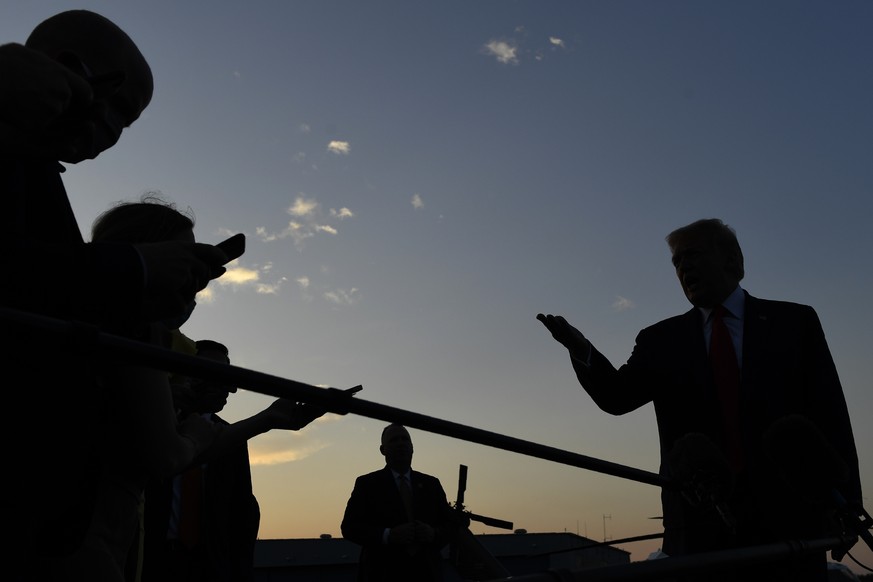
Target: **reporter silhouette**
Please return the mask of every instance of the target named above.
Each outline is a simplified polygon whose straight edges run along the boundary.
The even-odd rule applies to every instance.
[[[168,582],[179,581],[241,582],[253,580],[254,552],[260,520],[260,507],[253,492],[247,440],[274,429],[300,430],[325,413],[326,409],[281,398],[276,399],[265,409],[248,418],[230,424],[218,416],[236,386],[191,377],[187,382],[177,382],[174,388],[174,401],[180,418],[201,417],[221,428],[220,433],[209,448],[183,473],[169,479],[155,480],[146,487],[145,524],[142,581]],[[228,348],[220,342],[204,339],[195,342],[197,356],[226,364],[230,363]],[[190,502],[186,503],[185,484],[193,480],[197,490],[192,529],[187,527]]]
[[[93,158],[116,143],[124,129],[136,121],[151,99],[154,85],[151,70],[137,46],[121,28],[101,15],[85,10],[71,10],[54,15],[36,26],[25,42],[0,45],[0,193],[6,206],[0,216],[0,243],[5,250],[5,279],[0,288],[0,308],[80,322],[114,332],[140,327],[142,323],[174,315],[212,278],[223,273],[224,253],[210,245],[179,242],[140,246],[84,242],[62,180],[63,165]],[[3,480],[1,495],[6,534],[1,557],[16,579],[45,578],[37,571],[50,569],[82,547],[97,498],[104,399],[103,362],[96,358],[87,332],[71,340],[24,323],[5,322],[0,328],[0,364],[9,377],[26,380],[7,395],[7,409],[36,413],[38,439],[22,437],[18,423],[4,423],[3,441],[17,444],[8,451],[7,463],[15,468],[16,478]],[[157,293],[168,299],[158,304],[152,300]]]

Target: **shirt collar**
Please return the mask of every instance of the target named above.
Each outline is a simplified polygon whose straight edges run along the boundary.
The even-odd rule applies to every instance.
[[[411,470],[407,470],[405,473],[401,473],[391,469],[392,474],[395,480],[395,482],[398,478],[403,477],[409,482],[411,483]]]
[[[734,290],[721,304],[728,311],[730,315],[739,320],[743,320],[744,316],[745,300],[745,294],[742,288],[738,285]],[[703,321],[707,322],[713,310],[712,308],[702,308],[698,308],[703,316]]]

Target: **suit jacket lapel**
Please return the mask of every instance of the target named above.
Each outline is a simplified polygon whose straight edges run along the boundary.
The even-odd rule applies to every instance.
[[[394,474],[390,468],[387,465],[383,470],[385,477],[385,486],[386,494],[392,501],[396,514],[405,518],[406,511]]]
[[[745,388],[754,384],[755,371],[760,360],[763,348],[768,345],[770,328],[770,324],[761,302],[746,292],[745,311],[743,326],[743,345],[742,349],[743,355],[743,364],[741,374],[741,387]]]
[[[692,370],[697,386],[708,386],[712,385],[712,380],[703,332],[703,327],[702,314],[698,308],[694,307],[683,315],[683,323],[685,327],[685,336],[689,338],[693,356],[692,359]]]

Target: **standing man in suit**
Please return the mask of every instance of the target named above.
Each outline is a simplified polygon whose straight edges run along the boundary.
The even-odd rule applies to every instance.
[[[725,502],[720,508],[705,504],[691,505],[678,490],[663,489],[664,552],[672,556],[794,539],[821,537],[828,529],[828,517],[796,491],[780,471],[779,451],[769,446],[783,418],[799,414],[822,438],[821,450],[832,448],[834,456],[809,463],[839,466],[832,484],[847,500],[860,506],[861,496],[857,454],[842,387],[817,314],[811,306],[754,298],[738,285],[744,276],[743,255],[734,231],[719,219],[702,219],[674,231],[666,237],[676,274],[692,309],[641,330],[628,362],[616,369],[577,328],[560,316],[538,313],[537,318],[568,351],[579,382],[601,410],[618,416],[653,402],[659,431],[662,475],[676,480],[706,465],[727,476]],[[822,580],[827,579],[825,552],[762,568],[761,579]],[[733,372],[717,371],[719,364],[712,359],[720,342],[731,356]],[[720,317],[727,329],[724,342],[719,338]],[[742,580],[756,579],[757,572],[742,572]],[[733,374],[734,388],[719,389]],[[814,469],[807,469],[808,480],[814,480]],[[716,509],[727,509],[729,515],[721,515]]]
[[[380,470],[358,477],[346,508],[341,526],[343,537],[362,546],[359,559],[358,580],[362,582],[437,582],[443,580],[441,549],[455,537],[461,525],[461,519],[450,506],[440,482],[437,478],[411,469],[413,447],[410,435],[404,425],[390,424],[382,432],[380,451],[385,458],[386,466]],[[408,486],[408,496],[403,491]]]

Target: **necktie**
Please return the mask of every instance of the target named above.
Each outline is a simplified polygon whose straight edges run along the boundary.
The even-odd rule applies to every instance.
[[[413,500],[413,496],[410,484],[407,475],[398,475],[397,480],[398,488],[405,507],[407,517],[410,522],[414,521]],[[420,545],[414,542],[406,545],[404,548],[409,555],[414,555],[418,553]]]
[[[730,333],[724,321],[724,317],[729,312],[720,304],[713,312],[709,357],[713,373],[713,377],[724,420],[728,460],[733,469],[737,472],[742,469],[743,464],[739,414],[739,402],[740,372],[736,355]]]
[[[181,488],[180,493],[178,537],[180,542],[190,549],[197,546],[200,536],[201,507],[203,494],[203,468],[199,465],[186,470],[181,476]]]
[[[405,507],[407,516],[410,521],[414,520],[413,501],[412,491],[408,479],[404,474],[397,477],[398,488]]]

